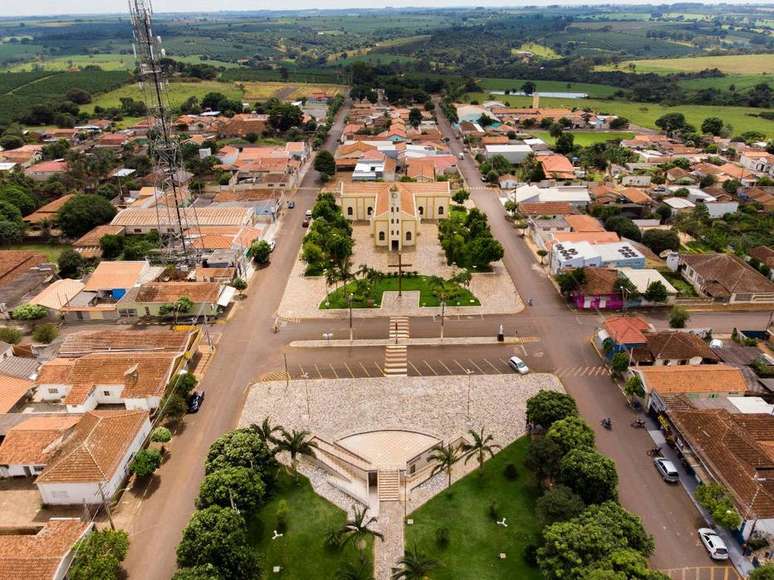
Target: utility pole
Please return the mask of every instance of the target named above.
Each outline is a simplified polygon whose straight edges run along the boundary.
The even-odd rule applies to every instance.
[[[103,490],[102,482],[98,482],[98,488],[101,496],[102,502],[104,507],[110,524],[111,530],[115,530],[116,529],[113,521],[110,507]]]
[[[442,341],[444,338],[444,332],[445,312],[445,299],[441,301],[441,332],[440,337]]]
[[[468,378],[467,391],[467,409],[466,413],[467,419],[469,422],[471,418],[470,415],[470,404],[471,400],[470,396],[471,390],[471,377],[474,372],[470,369],[465,369],[465,373],[466,373]]]
[[[305,393],[307,413],[307,419],[308,423],[311,423],[310,399],[309,393],[308,382],[308,373],[304,372],[301,376],[303,378],[305,386]]]

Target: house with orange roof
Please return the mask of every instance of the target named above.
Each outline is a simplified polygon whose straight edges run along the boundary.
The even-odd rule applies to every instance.
[[[7,430],[0,448],[0,477],[30,477],[35,476],[42,472],[51,457],[68,433],[72,431],[81,417],[75,415],[31,416]]]
[[[130,289],[122,299],[116,305],[122,316],[130,318],[144,317],[179,318],[191,317],[198,318],[204,316],[213,317],[218,316],[224,308],[228,306],[236,292],[235,288],[212,282],[203,282],[170,281],[168,282],[152,282]],[[192,305],[188,311],[176,313],[169,309],[182,298],[186,298],[191,301]]]
[[[139,410],[91,411],[84,414],[73,431],[49,460],[46,466],[35,482],[44,505],[94,505],[110,501],[122,487],[129,473],[129,466],[135,454],[141,449],[151,430],[151,425],[147,411]]]
[[[268,126],[269,119],[268,115],[262,114],[236,114],[219,128],[218,133],[221,138],[244,138],[251,134],[259,136],[265,132]]]
[[[547,179],[566,180],[576,179],[575,170],[569,159],[563,155],[557,154],[541,156],[537,159],[539,159],[544,174]]]
[[[612,316],[605,319],[601,326],[596,329],[594,336],[594,343],[599,351],[610,358],[617,352],[631,351],[647,344],[646,333],[654,328],[645,320],[637,316]]]
[[[422,158],[412,158],[407,160],[406,165],[406,176],[418,182],[434,182],[436,177],[435,170],[435,165],[432,159],[433,158],[426,157]]]
[[[742,153],[739,161],[743,167],[752,171],[774,175],[774,154],[768,153],[767,151],[749,150]]]
[[[442,219],[448,215],[451,193],[449,182],[412,183],[408,182],[382,183],[341,182],[339,186],[339,195],[344,216],[351,221],[369,222],[375,245],[379,247],[386,247],[393,251],[399,251],[405,246],[415,246],[418,225],[422,219]]]
[[[32,213],[24,217],[24,221],[33,228],[41,228],[44,222],[52,225],[56,224],[58,212],[68,201],[74,197],[74,194],[66,194],[42,206]]]
[[[79,518],[52,518],[43,524],[37,523],[27,526],[17,526],[0,534],[0,578],[34,580],[64,580],[74,557],[76,544],[93,530],[94,526],[93,522],[84,522]]]
[[[739,368],[723,364],[709,364],[705,365],[661,366],[639,366],[631,371],[640,378],[646,394],[647,406],[660,410],[665,409],[664,396],[683,395],[689,399],[702,399],[733,396],[744,396],[748,389],[747,381]]]
[[[41,161],[28,167],[24,171],[26,176],[36,181],[45,181],[53,177],[64,175],[68,170],[68,163],[63,159],[57,159],[59,160]]]
[[[44,401],[54,401],[63,404],[69,413],[83,413],[103,405],[122,405],[128,409],[152,410],[158,408],[167,384],[176,373],[185,368],[186,360],[184,352],[105,352],[88,354],[79,358],[56,358],[43,364],[35,381],[38,397]]]
[[[42,152],[44,145],[40,144],[26,144],[21,147],[14,149],[0,151],[0,161],[16,163],[23,168],[27,168],[38,162],[42,159]]]

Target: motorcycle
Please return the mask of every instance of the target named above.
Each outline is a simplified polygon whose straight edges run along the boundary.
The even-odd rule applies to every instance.
[[[612,422],[610,418],[605,418],[601,420],[601,424],[604,428],[608,430],[612,430]]]
[[[658,457],[662,455],[660,446],[656,446],[647,451],[647,454],[652,457]]]
[[[636,419],[631,423],[631,427],[636,428],[645,428],[646,426],[645,421],[642,419]]]

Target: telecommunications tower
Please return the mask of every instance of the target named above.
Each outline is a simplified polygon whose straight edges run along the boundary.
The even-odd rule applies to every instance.
[[[150,148],[150,154],[155,163],[155,204],[159,233],[162,239],[162,257],[166,261],[184,266],[195,266],[198,257],[196,249],[185,237],[193,233],[192,229],[199,230],[195,209],[182,207],[187,187],[178,140],[172,136],[171,109],[169,102],[166,79],[160,60],[166,55],[161,47],[161,38],[152,33],[152,8],[150,0],[129,0],[129,6],[134,38],[133,48],[138,67],[138,79],[148,113]]]

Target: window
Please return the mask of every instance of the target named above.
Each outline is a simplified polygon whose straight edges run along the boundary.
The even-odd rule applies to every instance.
[[[418,209],[418,213],[419,211],[420,216],[422,216],[424,212],[423,206],[419,206]]]
[[[352,216],[353,214],[353,209],[350,205],[347,209],[347,215]]]
[[[107,390],[104,390],[103,392],[103,396],[108,397],[112,396],[111,395],[111,392]]]
[[[443,206],[439,206],[438,211],[438,215],[442,215],[444,214],[444,210]]]
[[[367,209],[367,215],[371,215],[373,211],[373,208],[369,206]]]
[[[384,241],[385,239],[385,233],[384,231],[380,231],[379,234],[379,241]]]
[[[407,231],[406,234],[406,241],[411,241],[412,237],[412,235],[410,231]]]
[[[140,228],[134,228],[134,233],[142,233],[142,229]]]
[[[58,389],[56,388],[49,388],[47,389],[49,394],[58,394]]]

